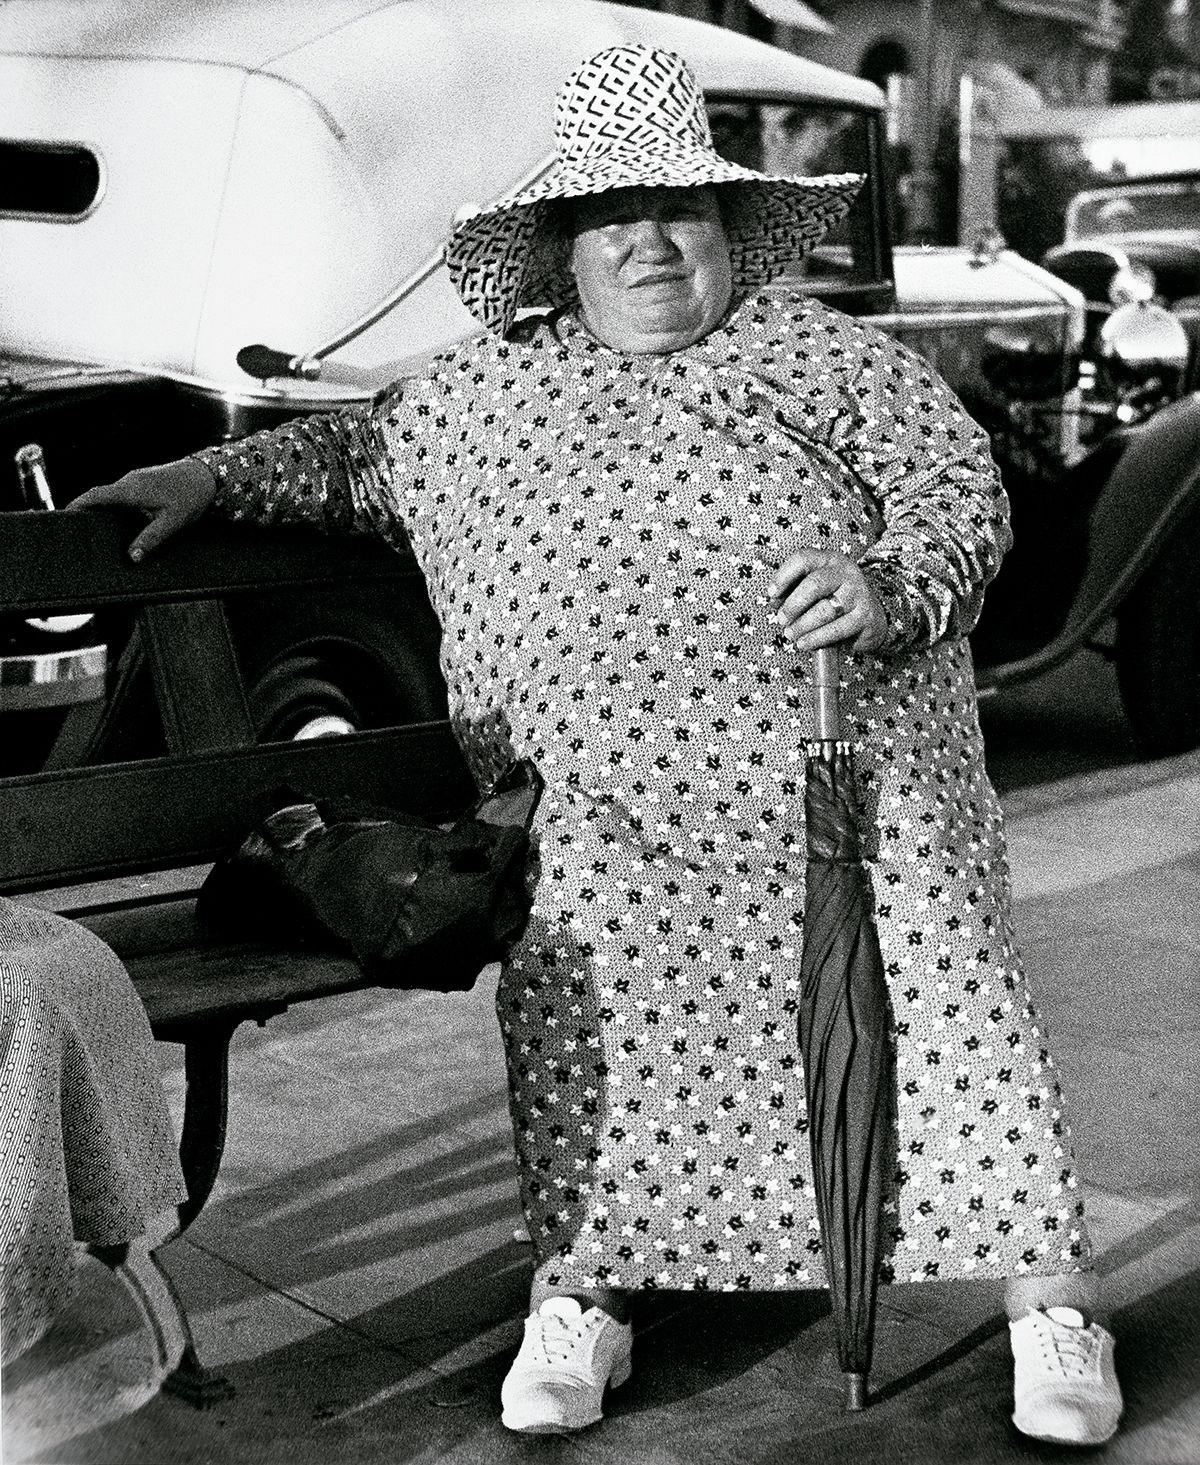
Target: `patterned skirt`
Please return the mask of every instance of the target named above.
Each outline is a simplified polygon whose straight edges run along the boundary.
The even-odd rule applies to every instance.
[[[672,801],[638,810],[548,786],[538,817],[540,852],[533,918],[502,974],[498,996],[524,1207],[545,1277],[556,1285],[730,1290],[822,1287],[825,1281],[808,1146],[804,1083],[797,1024],[804,899],[803,768],[792,766],[794,797],[764,826],[762,800]],[[1065,1273],[1091,1266],[1064,1104],[1041,1020],[1031,1000],[1013,935],[1001,813],[985,771],[977,728],[964,739],[962,720],[973,721],[974,696],[966,648],[945,646],[908,658],[910,675],[902,679],[851,668],[849,700],[858,710],[857,752],[875,917],[889,987],[894,1090],[882,1099],[893,1115],[894,1166],[885,1199],[883,1279],[889,1281]],[[955,737],[943,737],[931,706],[954,725]]]
[[[152,1218],[183,1200],[185,1193],[170,1119],[161,1086],[154,1043],[145,1012],[119,959],[102,941],[72,921],[0,897],[0,1060],[5,1098],[5,1135],[0,1170],[0,1241],[5,1361],[18,1356],[44,1332],[71,1292],[75,1242],[111,1245],[142,1235]]]

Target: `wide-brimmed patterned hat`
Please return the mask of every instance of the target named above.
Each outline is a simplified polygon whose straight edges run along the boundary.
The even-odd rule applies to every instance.
[[[734,287],[738,290],[768,284],[809,251],[847,211],[864,177],[856,173],[805,177],[772,177],[727,161],[714,148],[702,95],[685,60],[671,52],[636,43],[609,48],[579,65],[559,91],[555,111],[556,163],[536,184],[484,208],[455,226],[445,249],[449,273],[464,303],[489,330],[505,335],[520,307],[559,307],[579,300],[563,231],[545,227],[549,204],[623,187],[733,185],[721,190],[723,220],[730,240]]]

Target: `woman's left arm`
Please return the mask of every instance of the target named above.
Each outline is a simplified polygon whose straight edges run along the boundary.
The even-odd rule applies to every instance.
[[[776,407],[775,418],[785,430],[835,458],[856,478],[882,524],[881,536],[856,560],[829,550],[803,549],[792,555],[777,571],[768,590],[787,635],[802,650],[844,642],[857,652],[886,652],[968,634],[978,619],[985,590],[1011,543],[1008,503],[983,430],[970,418],[949,388],[920,356],[873,327],[804,302],[797,321],[796,368],[786,412]]]
[[[860,368],[848,384],[847,402],[855,404],[836,428],[837,450],[877,501],[885,528],[858,563],[887,618],[886,650],[968,635],[978,620],[986,588],[1012,542],[1008,501],[984,431],[969,417],[954,394],[921,357],[879,332],[859,326],[864,348]]]

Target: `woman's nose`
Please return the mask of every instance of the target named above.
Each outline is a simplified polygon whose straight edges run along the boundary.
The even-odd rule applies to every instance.
[[[634,227],[633,236],[634,250],[638,258],[645,260],[656,260],[670,258],[675,252],[675,246],[662,222],[656,219],[645,219],[637,221]]]

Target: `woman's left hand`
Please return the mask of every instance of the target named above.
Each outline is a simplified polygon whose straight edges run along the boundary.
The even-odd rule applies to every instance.
[[[845,554],[805,548],[791,555],[772,576],[767,592],[776,609],[775,619],[798,650],[808,651],[849,642],[853,651],[868,652],[878,649],[887,637],[887,621],[883,608],[859,566]]]

